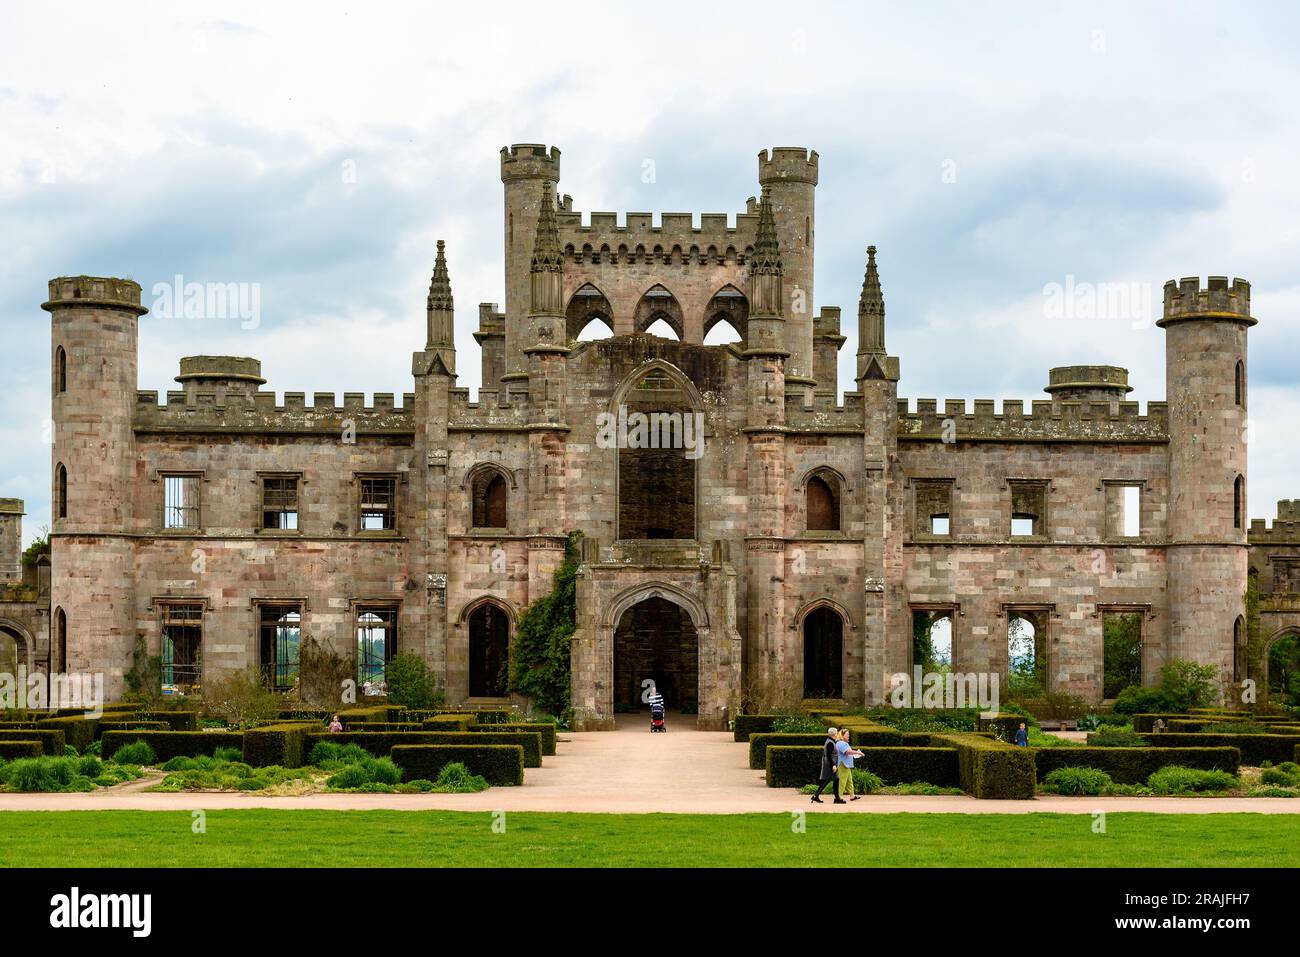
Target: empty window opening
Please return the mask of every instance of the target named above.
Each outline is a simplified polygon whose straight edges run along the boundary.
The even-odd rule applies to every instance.
[[[66,467],[61,463],[56,468],[55,510],[57,518],[64,519],[68,518],[68,480]]]
[[[1045,534],[1045,522],[1047,483],[1038,481],[1028,482],[1016,481],[1010,483],[1011,497],[1011,515],[1010,532],[1013,537],[1038,536]]]
[[[838,483],[831,477],[823,475],[816,475],[809,478],[806,489],[807,530],[812,531],[840,531],[840,513]]]
[[[742,342],[743,338],[729,320],[721,319],[713,324],[703,339],[703,345],[717,345]]]
[[[1294,708],[1300,704],[1300,635],[1290,632],[1272,642],[1267,655],[1267,681],[1270,703]]]
[[[1234,493],[1233,506],[1234,528],[1241,529],[1244,525],[1245,496],[1244,487],[1244,476],[1238,475],[1234,482]]]
[[[298,530],[298,479],[294,477],[267,477],[262,479],[262,528],[277,530]]]
[[[610,325],[601,317],[591,317],[581,329],[576,337],[577,341],[591,341],[609,338],[613,337],[613,331]]]
[[[645,332],[650,335],[673,340],[679,340],[679,337],[671,325],[664,318],[657,318],[646,328]]]
[[[1008,612],[1007,637],[1008,669],[1009,686],[1013,694],[1022,693],[1028,696],[1046,692],[1048,684],[1047,637],[1048,625],[1048,612],[1039,610],[1012,610]]]
[[[805,616],[803,624],[804,656],[803,697],[813,699],[825,698],[838,699],[843,693],[843,623],[840,615],[830,608],[822,607],[813,610]]]
[[[396,638],[397,608],[364,605],[357,608],[357,652],[358,682],[368,694],[376,693],[384,688],[386,676],[386,667],[396,653]]]
[[[1117,697],[1124,688],[1142,685],[1142,613],[1134,611],[1103,612],[1103,697],[1109,699]]]
[[[1245,403],[1245,373],[1243,361],[1238,360],[1235,367],[1235,404],[1240,407],[1244,407]]]
[[[618,464],[618,536],[623,539],[694,539],[696,534],[696,466],[705,436],[699,434],[689,394],[676,378],[659,368],[649,370],[627,393],[623,403],[626,408],[626,443],[619,435]]]
[[[953,612],[949,610],[913,610],[913,665],[921,667],[925,673],[951,671],[953,659]]]
[[[915,483],[915,530],[919,536],[949,536],[951,532],[951,512],[953,484],[952,480],[923,480]]]
[[[194,475],[166,475],[164,479],[164,518],[163,527],[169,529],[197,529],[200,525],[200,492],[199,477]]]
[[[60,608],[56,611],[55,620],[56,642],[58,650],[58,664],[64,671],[68,671],[67,630],[67,618],[64,610]]]
[[[297,679],[301,638],[301,617],[300,606],[270,605],[260,605],[260,626],[259,659],[265,682],[275,690],[291,690]]]
[[[55,391],[60,394],[65,392],[67,387],[67,368],[66,353],[63,347],[59,346],[56,350],[56,357],[54,381],[55,381]]]
[[[1138,538],[1142,533],[1141,506],[1142,492],[1140,483],[1107,482],[1105,486],[1106,525],[1108,537]]]
[[[1233,658],[1233,683],[1239,683],[1246,677],[1247,663],[1246,631],[1244,618],[1239,615],[1234,623],[1233,635],[1234,639],[1233,644],[1234,653]]]
[[[507,507],[508,487],[505,477],[494,471],[484,471],[475,477],[472,489],[472,526],[476,528],[486,528],[501,529],[507,527]]]
[[[202,673],[202,632],[203,606],[199,604],[169,604],[163,606],[161,623],[162,683],[164,690],[182,693],[201,685]]]
[[[360,478],[360,504],[359,527],[362,531],[392,530],[396,528],[395,502],[396,496],[396,479],[389,477]]]

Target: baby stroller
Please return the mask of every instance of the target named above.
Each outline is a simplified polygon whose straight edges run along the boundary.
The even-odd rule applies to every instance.
[[[651,717],[650,730],[653,732],[666,732],[665,715],[664,707],[662,703],[655,703],[651,705]]]

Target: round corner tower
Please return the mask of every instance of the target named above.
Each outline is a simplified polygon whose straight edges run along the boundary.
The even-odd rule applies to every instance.
[[[139,317],[149,311],[141,305],[141,287],[133,280],[81,276],[56,278],[49,282],[49,298],[41,307],[52,314],[52,454],[51,615],[55,622],[60,611],[66,616],[68,660],[55,663],[58,669],[103,672],[107,696],[119,696],[135,640],[133,544],[135,449],[133,419],[137,385],[137,329]]]
[[[530,303],[531,262],[544,186],[553,190],[560,179],[560,149],[539,144],[515,144],[501,149],[500,173],[504,188],[505,332],[505,390],[516,393],[526,392],[527,368],[523,350]],[[484,382],[482,388],[495,388],[497,384]]]
[[[1246,491],[1247,459],[1247,407],[1246,384],[1247,332],[1256,321],[1250,314],[1250,286],[1245,280],[1210,276],[1203,288],[1197,276],[1165,284],[1162,317],[1157,323],[1166,333],[1166,379],[1169,431],[1168,566],[1169,637],[1168,658],[1182,658],[1216,666],[1225,682],[1233,677],[1235,624],[1243,614],[1248,569]]]
[[[758,153],[760,186],[768,192],[775,222],[784,276],[784,299],[782,311],[785,319],[786,350],[790,353],[786,363],[786,391],[807,391],[814,385],[814,304],[813,299],[815,216],[815,192],[819,174],[818,153],[801,147],[780,147]]]

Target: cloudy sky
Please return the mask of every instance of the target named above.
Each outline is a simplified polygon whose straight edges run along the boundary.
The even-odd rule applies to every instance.
[[[217,4],[7,4],[0,16],[0,363],[0,494],[27,500],[27,538],[49,522],[49,320],[40,309],[48,277],[80,273],[134,277],[149,292],[180,273],[188,281],[258,283],[261,321],[146,317],[140,324],[140,388],[171,389],[181,354],[258,356],[276,391],[410,391],[410,353],[422,345],[424,301],[436,238],[446,238],[456,301],[461,384],[478,388],[477,302],[502,300],[500,146],[521,141],[556,144],[564,151],[561,187],[582,210],[739,211],[756,188],[758,150],[800,144],[820,151],[815,303],[845,307],[840,389],[850,385],[865,245],[876,243],[887,303],[889,349],[902,357],[902,396],[1041,399],[1049,366],[1090,361],[1128,366],[1136,400],[1164,399],[1163,334],[1153,326],[1164,280],[1188,275],[1237,274],[1253,282],[1251,516],[1272,518],[1275,498],[1300,496],[1297,365],[1300,355],[1300,134],[1293,94],[1300,86],[1300,13],[1284,5],[1118,4],[809,4],[678,5],[316,4],[278,8],[227,1]],[[1043,290],[1067,282],[1133,290],[1138,308],[1122,315],[1053,316]]]

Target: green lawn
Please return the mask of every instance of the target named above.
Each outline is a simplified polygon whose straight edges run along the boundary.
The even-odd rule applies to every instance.
[[[206,834],[192,834],[190,812],[116,811],[0,812],[0,866],[314,866],[1171,866],[1300,866],[1300,815],[1115,813],[1107,816],[1105,834],[1093,833],[1091,815],[807,814],[806,833],[794,833],[789,815],[622,815],[509,812],[503,833],[494,833],[489,813],[248,809],[206,812]]]

